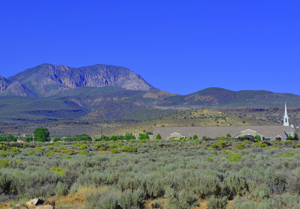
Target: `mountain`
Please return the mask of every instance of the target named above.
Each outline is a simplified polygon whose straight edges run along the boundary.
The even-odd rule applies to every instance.
[[[1,92],[5,91],[10,84],[10,82],[4,78],[5,77],[0,76],[0,92]]]
[[[187,95],[178,95],[167,97],[161,105],[166,106],[182,105],[211,106],[219,108],[236,107],[283,107],[285,103],[290,107],[299,107],[300,101],[300,96],[298,95],[286,93],[276,93],[268,91],[258,90],[251,90],[233,91],[225,89],[212,87],[214,88],[207,88],[197,92]]]
[[[6,79],[1,80],[0,84],[6,82],[1,88],[2,92],[0,94],[1,95],[34,96],[43,97],[55,96],[74,88],[83,86],[90,87],[116,86],[127,89],[134,90],[153,90],[157,89],[147,82],[139,75],[136,74],[132,71],[124,67],[120,67],[109,65],[98,65],[76,68],[69,67],[62,65],[43,64],[36,67],[28,69]]]

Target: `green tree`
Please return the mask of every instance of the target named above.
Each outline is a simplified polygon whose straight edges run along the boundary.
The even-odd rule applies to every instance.
[[[53,142],[56,142],[62,140],[58,137],[55,137],[53,140]]]
[[[225,136],[228,138],[231,138],[231,135],[229,133]]]
[[[198,139],[198,137],[199,136],[195,135],[193,137],[194,140]]]
[[[158,133],[156,137],[156,139],[162,139],[161,135]]]
[[[33,131],[35,137],[40,138],[40,140],[45,139],[43,140],[48,140],[48,139],[50,136],[50,134],[47,128],[41,127],[39,127],[35,129],[34,132]]]
[[[261,136],[259,135],[257,135],[253,138],[259,141],[261,140]]]
[[[46,141],[44,136],[40,134],[37,139],[38,142],[45,142]]]

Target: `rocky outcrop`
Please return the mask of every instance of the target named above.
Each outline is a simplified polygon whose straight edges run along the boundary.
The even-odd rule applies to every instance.
[[[32,199],[26,202],[25,205],[29,207],[31,207],[39,205],[44,203],[44,200],[43,200],[39,198],[35,198],[33,199]]]
[[[156,89],[142,78],[141,76],[136,74],[132,71],[124,67],[120,67],[108,65],[95,65],[86,67],[74,68],[61,65],[43,64],[34,68],[28,69],[18,74],[7,79],[13,86],[9,93],[13,95],[19,95],[26,96],[24,90],[20,90],[20,84],[23,88],[27,88],[31,95],[42,96],[51,96],[60,94],[66,91],[80,86],[95,87],[100,87],[112,85],[132,90],[149,90]]]

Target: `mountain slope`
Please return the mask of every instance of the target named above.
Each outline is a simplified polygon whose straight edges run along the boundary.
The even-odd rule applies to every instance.
[[[5,77],[0,76],[0,92],[1,92],[5,91],[10,84],[10,82],[4,78]]]
[[[283,107],[285,102],[290,107],[299,107],[300,101],[300,96],[292,94],[284,93],[275,93],[267,91],[259,90],[251,90],[233,91],[220,88],[209,88],[187,95],[178,95],[167,97],[161,105],[165,106],[182,105],[190,105],[209,106],[213,106],[221,108],[228,107]]]
[[[84,86],[91,87],[116,86],[132,90],[149,90],[156,89],[142,78],[141,76],[124,67],[120,67],[109,65],[98,65],[76,68],[69,67],[62,65],[43,64],[36,67],[26,70],[8,78],[7,80],[13,85],[10,91],[0,94],[3,95],[11,95],[34,96],[45,97],[58,95],[68,90]],[[23,92],[26,87],[31,93],[27,95]],[[20,90],[19,86],[21,85],[24,89]]]

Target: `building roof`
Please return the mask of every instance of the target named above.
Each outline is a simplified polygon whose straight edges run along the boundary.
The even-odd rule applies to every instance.
[[[155,138],[158,133],[162,136],[163,140],[164,139],[174,132],[180,133],[182,135],[186,137],[196,135],[200,138],[204,136],[212,138],[220,137],[221,136],[227,136],[225,135],[229,134],[232,136],[238,135],[243,131],[249,129],[254,131],[258,134],[262,135],[266,138],[270,138],[275,135],[280,135],[285,136],[285,131],[295,131],[290,126],[288,127],[284,126],[280,125],[282,126],[212,126],[190,127],[154,127],[153,130],[153,134]]]

